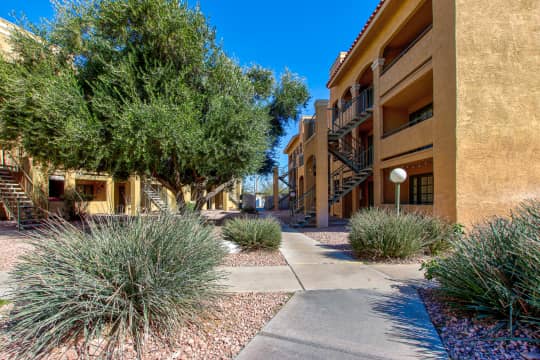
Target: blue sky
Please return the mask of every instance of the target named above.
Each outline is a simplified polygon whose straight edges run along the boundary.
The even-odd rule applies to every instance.
[[[305,78],[312,97],[309,107],[303,111],[307,114],[313,113],[313,100],[328,98],[328,91],[325,85],[328,79],[329,68],[340,51],[347,50],[375,8],[379,0],[351,0],[334,2],[326,0],[274,0],[270,1],[236,0],[200,0],[201,9],[209,18],[212,25],[216,27],[218,36],[228,54],[244,65],[257,64],[273,69],[278,76],[286,67]],[[0,17],[13,21],[12,13],[19,15],[23,13],[32,21],[37,22],[41,17],[49,18],[53,15],[49,0],[0,0]],[[289,138],[297,131],[297,124],[290,124],[287,136],[283,139],[281,149],[285,146]],[[286,157],[282,155],[280,159],[281,166],[286,166]]]

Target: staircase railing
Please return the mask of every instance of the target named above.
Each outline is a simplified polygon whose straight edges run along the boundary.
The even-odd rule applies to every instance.
[[[358,172],[367,167],[373,166],[373,147],[363,148],[357,139],[352,138],[348,139],[343,138],[339,142],[334,144],[329,147],[329,151],[341,161],[354,171]]]
[[[8,150],[2,150],[2,167],[7,168],[12,172],[20,175],[20,177],[17,181],[27,195],[31,198],[33,202],[39,210],[43,210],[47,215],[49,208],[48,196],[39,186],[35,186],[31,177],[21,164],[17,157],[13,156]]]
[[[159,196],[159,197],[164,204],[164,205],[168,207],[168,198],[164,197],[160,188],[153,184],[151,179],[147,179],[143,181],[143,189],[144,193],[147,195],[149,201],[155,203],[155,202],[150,195],[153,193]],[[160,208],[161,204],[155,204],[159,206]],[[161,209],[159,210],[165,210],[163,209],[159,208]]]
[[[313,186],[301,195],[296,199],[294,201],[294,205],[292,206],[293,214],[301,211],[305,209],[314,209],[315,207],[316,196],[315,189],[316,191],[315,186]]]
[[[372,110],[374,95],[372,86],[361,91],[360,95],[345,103],[341,109],[342,110],[333,109],[332,114],[332,122],[331,131],[336,132],[348,125],[350,122],[363,116],[367,116],[368,112]]]
[[[15,212],[7,198],[5,198],[3,197],[1,191],[0,193],[0,201],[3,203],[4,207],[8,214],[8,219],[11,218],[13,219],[17,217],[18,216],[16,212]]]

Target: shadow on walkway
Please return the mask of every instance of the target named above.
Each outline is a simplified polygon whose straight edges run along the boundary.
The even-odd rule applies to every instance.
[[[411,345],[416,347],[422,356],[430,357],[435,354],[441,359],[447,359],[448,357],[440,338],[434,327],[420,298],[415,287],[414,280],[405,284],[392,286],[396,291],[390,294],[385,294],[378,297],[371,303],[374,313],[392,322],[391,330],[386,332],[387,337],[394,342]]]

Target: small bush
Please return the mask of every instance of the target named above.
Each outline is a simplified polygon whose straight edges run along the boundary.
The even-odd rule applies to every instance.
[[[471,233],[454,243],[454,251],[447,257],[442,258],[425,265],[427,278],[434,278],[440,282],[442,291],[452,304],[480,313],[501,316],[509,320],[511,325],[517,319],[530,320],[540,324],[540,201],[529,201],[519,206],[510,219],[496,218],[482,225],[475,227]]]
[[[267,249],[272,250],[278,249],[281,243],[281,227],[278,221],[273,218],[254,219],[242,218],[236,218],[226,222],[223,228],[223,237],[227,240],[231,241],[239,245],[242,249],[247,250]]]
[[[353,216],[350,223],[349,241],[353,250],[357,256],[373,258],[405,258],[423,253],[430,254],[435,254],[449,249],[449,241],[454,235],[452,227],[442,221],[435,218],[419,214],[409,213],[398,216],[391,212],[383,209],[373,208],[360,211]]]
[[[218,295],[216,281],[222,276],[214,268],[222,262],[226,252],[214,236],[211,228],[203,224],[199,217],[192,215],[177,217],[163,215],[159,217],[138,217],[122,222],[91,223],[84,232],[62,221],[51,225],[41,233],[33,234],[30,242],[36,250],[24,256],[11,274],[14,290],[9,299],[15,304],[8,333],[11,342],[4,344],[5,351],[23,358],[43,358],[55,347],[76,344],[83,347],[97,339],[104,340],[100,349],[102,357],[121,356],[124,340],[133,341],[136,351],[142,350],[146,335],[167,337],[186,319],[191,319],[201,309],[205,300],[212,300]]]

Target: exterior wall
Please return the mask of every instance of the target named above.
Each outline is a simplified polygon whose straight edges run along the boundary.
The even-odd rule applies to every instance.
[[[466,224],[497,214],[508,214],[509,209],[525,198],[540,196],[540,79],[540,3],[536,0],[519,0],[509,1],[456,0],[457,12],[456,16],[457,76],[457,217],[459,222]]]
[[[456,101],[454,0],[432,0],[433,26],[427,28],[407,52],[388,69],[383,70],[384,62],[381,58],[385,48],[395,36],[407,31],[407,24],[427,1],[420,0],[389,0],[382,7],[338,73],[329,83],[331,104],[338,104],[344,93],[357,82],[360,75],[370,66],[373,71],[374,98],[373,119],[374,166],[374,201],[376,206],[386,206],[383,183],[390,169],[415,161],[422,160],[433,161],[433,171],[435,179],[434,192],[434,206],[420,206],[423,210],[456,222],[456,119]],[[433,101],[434,117],[383,138],[384,131],[405,124],[408,114]],[[333,210],[336,215],[343,215],[343,210],[335,205]],[[352,192],[355,199],[359,192]]]
[[[456,212],[456,124],[456,109],[455,48],[454,0],[433,0],[433,95],[434,111],[433,134],[433,160],[434,184],[434,215],[441,217],[453,222],[457,221]]]

